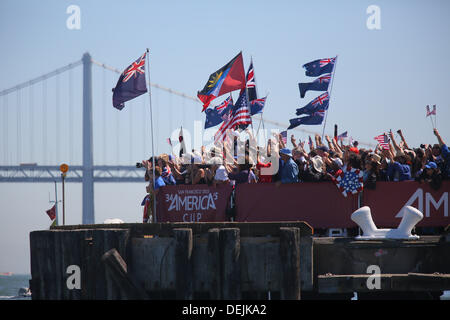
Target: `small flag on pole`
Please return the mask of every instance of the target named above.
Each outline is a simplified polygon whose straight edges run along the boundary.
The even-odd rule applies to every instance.
[[[426,117],[433,115],[435,115],[435,120],[433,124],[433,120],[432,118],[434,117],[430,117],[430,120],[432,124],[433,129],[434,128],[436,128],[436,105],[433,105],[433,110],[430,111],[430,108],[428,104],[426,107]]]
[[[337,136],[337,140],[341,141],[345,138],[347,138],[348,134],[347,136],[347,131],[345,131],[345,132]]]
[[[51,209],[47,210],[46,211],[46,212],[50,218],[51,220],[55,220],[56,216],[56,203]]]
[[[309,137],[308,135],[308,142],[310,150],[314,149],[313,148],[313,142],[310,135]]]
[[[433,105],[433,110],[430,111],[429,105],[427,105],[427,115],[426,115],[427,117],[431,115],[436,115],[436,105]]]
[[[168,139],[166,140],[169,145],[172,146],[172,143],[170,138],[166,138]]]
[[[376,137],[374,139],[378,141],[383,150],[389,150],[389,144],[390,140],[384,132],[383,134]]]

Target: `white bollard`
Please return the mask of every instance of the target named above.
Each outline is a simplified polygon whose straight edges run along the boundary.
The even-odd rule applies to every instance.
[[[420,220],[423,219],[423,215],[420,211],[413,207],[407,206],[403,208],[403,217],[397,229],[378,229],[373,221],[370,209],[367,205],[355,211],[351,216],[351,218],[362,230],[364,234],[355,238],[363,240],[368,239],[417,239],[420,237],[416,235],[411,235],[411,231]]]

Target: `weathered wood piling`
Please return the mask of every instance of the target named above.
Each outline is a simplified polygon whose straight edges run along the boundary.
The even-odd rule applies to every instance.
[[[349,238],[316,238],[312,236],[312,228],[303,222],[284,222],[242,223],[226,222],[220,223],[166,223],[144,224],[92,225],[57,227],[50,230],[30,232],[31,261],[31,290],[33,299],[180,299],[184,300],[199,299],[227,300],[250,299],[275,299],[292,300],[331,297],[349,298],[355,291],[361,293],[361,297],[373,297],[375,292],[365,285],[369,276],[366,268],[371,265],[380,266],[381,289],[375,293],[380,295],[405,291],[429,292],[428,296],[437,296],[440,291],[450,289],[450,240],[447,234],[411,241],[393,240],[359,241]]]

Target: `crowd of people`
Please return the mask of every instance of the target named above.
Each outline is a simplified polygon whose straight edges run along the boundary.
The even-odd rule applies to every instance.
[[[443,180],[450,179],[450,152],[437,129],[433,129],[438,143],[421,145],[415,148],[409,146],[401,130],[396,131],[400,138],[398,144],[392,132],[386,133],[390,140],[386,149],[379,145],[372,150],[360,147],[357,140],[345,146],[342,141],[326,136],[324,141],[316,134],[313,141],[308,142],[309,153],[305,142],[298,142],[292,134],[290,141],[293,148],[289,148],[287,141],[283,141],[281,134],[276,134],[268,140],[265,148],[258,147],[255,139],[249,130],[245,130],[246,139],[241,139],[236,132],[222,143],[215,145],[208,150],[204,147],[197,151],[187,152],[180,150],[179,156],[162,154],[153,159],[151,158],[142,162],[146,169],[145,180],[149,182],[147,189],[148,194],[142,204],[150,208],[160,188],[167,185],[202,184],[213,186],[224,184],[236,185],[243,183],[273,183],[277,186],[288,183],[331,181],[337,177],[342,169],[347,166],[362,171],[364,188],[375,189],[377,181],[400,181],[415,180],[421,183],[428,183],[434,189],[440,189]],[[144,213],[144,222],[152,215]],[[153,171],[155,179],[153,183]]]

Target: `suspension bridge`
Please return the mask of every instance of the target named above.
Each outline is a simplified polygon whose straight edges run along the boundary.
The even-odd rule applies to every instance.
[[[120,70],[92,59],[89,53],[85,53],[80,60],[0,92],[0,105],[2,133],[1,148],[3,160],[0,156],[0,183],[52,183],[61,180],[60,163],[67,163],[70,168],[64,181],[82,183],[82,224],[95,224],[94,205],[94,183],[101,182],[110,183],[143,182],[143,170],[132,164],[147,158],[152,154],[150,148],[149,103],[147,94],[126,103],[127,107],[120,111],[113,108],[111,103],[112,89],[116,84]],[[155,154],[171,153],[169,145],[162,143],[181,125],[192,133],[197,112],[190,112],[200,110],[200,101],[196,98],[175,90],[151,82],[152,92],[152,101],[154,113],[154,138],[157,143],[155,147]],[[266,124],[285,129],[289,125],[265,119]],[[316,132],[295,128],[308,134]]]

